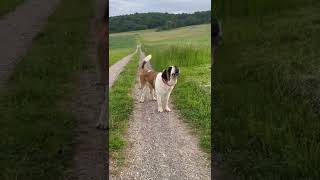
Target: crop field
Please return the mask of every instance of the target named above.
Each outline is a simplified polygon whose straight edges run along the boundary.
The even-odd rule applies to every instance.
[[[237,18],[229,17],[224,22],[224,40],[217,52],[217,95],[218,106],[217,110],[218,120],[214,127],[214,150],[218,152],[219,158],[222,162],[224,175],[229,175],[238,179],[320,179],[320,173],[320,124],[319,111],[320,97],[319,90],[320,76],[319,72],[320,64],[320,54],[318,49],[320,45],[320,17],[318,12],[320,4],[316,3],[311,6],[299,3],[298,7],[285,9],[277,14],[269,14],[260,18],[259,23],[252,16]]]
[[[176,106],[185,121],[194,129],[194,133],[199,136],[201,148],[206,152],[210,152],[211,146],[211,80],[211,54],[210,49],[211,45],[210,38],[211,28],[210,24],[190,26],[167,31],[156,32],[155,30],[142,31],[138,34],[144,46],[144,51],[148,54],[152,54],[153,57],[151,63],[154,69],[158,71],[161,71],[169,66],[174,65],[179,66],[181,73],[178,83],[172,93],[173,102]]]
[[[109,37],[109,66],[113,65],[116,62],[134,51],[136,47],[136,37],[133,35],[123,35],[111,34]]]

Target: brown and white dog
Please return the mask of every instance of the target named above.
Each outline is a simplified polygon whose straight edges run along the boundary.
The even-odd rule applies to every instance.
[[[168,103],[170,95],[173,89],[177,82],[177,79],[180,73],[179,67],[175,66],[171,66],[165,69],[161,72],[156,72],[152,70],[149,69],[149,70],[145,68],[146,63],[151,60],[152,56],[148,55],[149,56],[145,57],[140,68],[139,74],[140,78],[140,83],[142,91],[140,99],[140,102],[144,102],[146,84],[149,87],[151,95],[153,100],[157,100],[158,108],[158,112],[163,112],[163,109],[168,112],[172,110],[168,107]],[[155,96],[156,93],[156,98]]]

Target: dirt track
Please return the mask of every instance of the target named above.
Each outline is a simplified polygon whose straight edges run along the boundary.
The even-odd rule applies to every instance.
[[[207,154],[204,153],[199,150],[197,139],[190,134],[190,130],[186,126],[179,118],[175,109],[173,108],[171,113],[158,113],[157,110],[156,102],[152,101],[149,93],[144,103],[139,103],[138,98],[140,94],[139,85],[137,79],[134,91],[135,105],[133,115],[130,121],[127,136],[128,141],[127,156],[127,161],[125,167],[119,170],[111,162],[110,167],[112,172],[118,172],[115,174],[111,174],[109,179],[176,179],[174,180],[181,179],[200,180],[210,179],[211,174],[210,169],[210,161]],[[141,59],[145,54],[141,52]],[[170,107],[173,106],[170,102]]]
[[[28,48],[31,44],[33,39],[36,35],[43,27],[46,24],[48,16],[52,13],[59,0],[27,0],[17,7],[15,11],[9,13],[0,18],[0,51],[1,49],[0,57],[0,86],[5,82],[15,64],[26,52]]]
[[[110,89],[120,73],[122,72],[126,64],[130,61],[132,57],[137,51],[135,52],[131,54],[130,54],[122,59],[118,61],[109,68],[109,89]]]

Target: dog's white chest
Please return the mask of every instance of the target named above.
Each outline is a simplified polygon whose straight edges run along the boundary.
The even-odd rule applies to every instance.
[[[161,76],[161,73],[159,73],[156,78],[155,87],[156,92],[159,94],[164,95],[170,92],[171,92],[175,85],[170,86],[164,83]]]

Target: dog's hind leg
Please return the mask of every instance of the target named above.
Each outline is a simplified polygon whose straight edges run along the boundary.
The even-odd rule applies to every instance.
[[[152,100],[156,100],[155,94],[155,90],[153,86],[149,83],[148,84],[148,88],[149,86],[150,93]]]
[[[150,87],[150,91],[152,99],[152,100],[156,101],[157,100],[155,96],[155,89],[151,88]]]
[[[139,89],[142,89],[144,86],[146,82],[145,82],[144,78],[140,76],[140,85]]]
[[[142,88],[141,92],[142,90],[140,100],[138,101],[143,102],[144,102],[145,91],[146,87],[143,83],[141,88]]]

